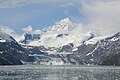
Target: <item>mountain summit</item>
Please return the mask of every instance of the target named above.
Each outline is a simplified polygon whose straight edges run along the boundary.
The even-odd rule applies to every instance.
[[[53,31],[64,31],[62,30],[66,31],[70,31],[74,29],[75,25],[69,18],[66,18],[56,23],[55,24],[55,25],[49,27],[45,30],[46,32]]]
[[[30,30],[28,34],[28,32],[26,33],[24,33],[22,40],[19,42],[25,44],[32,46],[43,46],[47,48],[52,47],[61,47],[70,43],[74,44],[75,47],[79,46],[81,43],[87,40],[89,40],[95,37],[96,37],[98,36],[94,33],[96,32],[87,31],[89,32],[81,32],[82,30],[80,24],[73,23],[69,18],[64,18],[66,19],[61,20],[53,25],[53,26],[48,27],[45,31],[39,32],[41,31],[36,31],[35,33],[31,31],[31,33]],[[31,28],[27,28],[29,29],[31,30]]]

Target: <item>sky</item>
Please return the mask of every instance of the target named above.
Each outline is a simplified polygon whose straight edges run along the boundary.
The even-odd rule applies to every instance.
[[[32,29],[40,29],[38,28],[42,29],[51,25],[55,23],[55,22],[65,18],[68,17],[73,19],[73,21],[77,21],[73,18],[77,18],[80,17],[80,20],[83,16],[82,15],[77,8],[78,8],[76,4],[75,6],[71,1],[66,1],[68,0],[61,2],[58,0],[45,1],[43,0],[35,0],[37,1],[33,0],[0,0],[0,25],[2,26],[6,26],[11,28],[20,33],[22,32],[19,30],[30,25],[34,28]]]
[[[79,27],[81,27],[87,30],[92,30],[99,31],[104,35],[108,34],[112,34],[120,31],[120,0],[48,0],[50,1],[46,0],[0,0],[0,28],[4,31],[8,33],[11,33],[22,34],[22,29],[30,25],[32,26],[33,30],[39,29],[43,29],[49,26],[54,24],[56,22],[67,17],[71,20],[76,23],[80,23],[83,25]]]

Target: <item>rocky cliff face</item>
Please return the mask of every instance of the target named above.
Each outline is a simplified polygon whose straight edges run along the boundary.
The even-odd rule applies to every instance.
[[[0,65],[18,65],[22,64],[21,59],[23,61],[27,61],[28,56],[25,52],[25,50],[20,46],[22,45],[20,45],[10,36],[2,32],[0,32]]]
[[[105,39],[99,41],[96,45],[96,47],[97,45],[96,50],[93,51],[93,57],[94,63],[98,64],[107,65],[120,65],[120,61],[119,63],[120,59],[118,58],[120,58],[119,54],[120,56],[120,32],[118,32],[118,33],[111,37],[109,37]]]
[[[103,39],[99,41],[95,44],[87,44],[83,43],[82,45],[78,47],[78,50],[74,51],[73,54],[71,54],[67,55],[67,61],[70,61],[71,63],[78,64],[87,64],[85,65],[89,64],[102,65],[118,65],[116,66],[120,65],[120,61],[119,63],[120,59],[120,32],[118,33],[113,36]]]
[[[10,38],[12,39],[7,38],[7,39],[2,36],[1,35],[0,46],[0,64],[3,65],[4,65],[22,64],[20,60],[28,62],[32,62],[37,61],[40,63],[42,62],[42,64],[48,65],[48,63],[53,65],[57,63],[62,62],[61,66],[62,65],[67,64],[72,64],[77,65],[75,64],[82,65],[112,65],[119,66],[120,64],[120,32],[119,32],[114,35],[100,40],[93,44],[94,43],[89,42],[90,39],[91,42],[93,38],[92,38],[82,42],[80,46],[76,47],[75,47],[73,43],[70,43],[66,45],[64,45],[58,48],[54,47],[45,48],[44,46],[30,46],[26,47],[26,45],[23,46],[27,48],[24,48],[20,46],[11,36]],[[28,54],[28,55],[26,54],[27,52]],[[28,56],[29,54],[30,58]]]
[[[66,64],[81,65],[112,65],[119,66],[120,64],[120,32],[114,35],[100,40],[93,44],[93,43],[87,41],[83,41],[80,46],[76,47],[75,48],[73,43],[69,43],[68,45],[65,45],[59,48],[52,47],[50,48],[46,48],[42,46],[32,46],[28,48],[27,47],[29,54],[34,55],[31,57],[38,58],[34,60],[38,60],[40,62],[47,62],[44,64],[51,62],[52,65],[52,62],[56,61],[57,62],[62,61],[63,63],[62,65]],[[88,39],[91,41],[93,40]],[[53,64],[54,66],[54,63]]]
[[[1,65],[4,62],[8,64],[18,64],[22,63],[19,61],[32,62],[38,62],[38,64],[49,65],[53,64],[62,65],[69,64],[88,65],[120,65],[120,32],[119,32],[112,36],[106,37],[100,36],[102,35],[97,34],[93,31],[90,31],[83,33],[80,32],[81,30],[78,24],[74,23],[67,18],[63,20],[62,20],[54,25],[49,27],[45,30],[44,31],[42,30],[30,31],[26,33],[23,35],[21,40],[20,41],[21,44],[18,43],[10,36],[1,32],[0,33],[0,57],[2,62]]]
[[[41,32],[41,30],[39,30],[39,34],[35,33],[32,32],[32,33],[24,35],[24,38],[20,43],[24,44],[25,42],[25,46],[31,46],[31,48],[26,48],[29,55],[30,54],[31,54],[41,61],[41,59],[46,58],[50,60],[50,61],[55,58],[57,61],[57,59],[61,59],[62,60],[64,64],[80,64],[87,65],[91,64],[100,65],[119,65],[120,43],[120,32],[112,36],[108,37],[101,36],[100,34],[93,31],[89,31],[84,33],[80,32],[81,31],[80,26],[80,24],[73,23],[70,19],[66,18],[56,23],[52,26],[49,27],[45,30]],[[34,35],[36,35],[35,37],[34,39]]]

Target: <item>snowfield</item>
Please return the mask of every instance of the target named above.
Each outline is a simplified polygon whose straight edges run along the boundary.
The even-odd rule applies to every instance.
[[[84,32],[84,30],[82,30],[81,26],[83,25],[81,24],[77,24],[72,22],[69,18],[66,18],[56,23],[52,26],[50,26],[43,31],[43,30],[32,31],[28,31],[27,34],[30,34],[32,36],[35,34],[41,34],[39,35],[40,39],[28,40],[26,41],[28,42],[27,45],[32,46],[44,46],[45,48],[54,47],[58,48],[62,46],[66,45],[70,43],[73,43],[75,48],[81,45],[81,43],[85,42],[87,44],[94,44],[101,39],[105,38],[103,37],[98,34],[97,34],[93,31]],[[25,34],[23,35],[22,36],[20,41],[25,40]],[[91,39],[92,38],[94,39]]]

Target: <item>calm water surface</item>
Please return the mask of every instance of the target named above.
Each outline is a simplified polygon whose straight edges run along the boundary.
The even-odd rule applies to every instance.
[[[48,66],[32,65],[24,65],[22,66],[0,66],[0,80],[120,80],[120,67],[113,67],[103,66],[105,67],[97,66]]]

